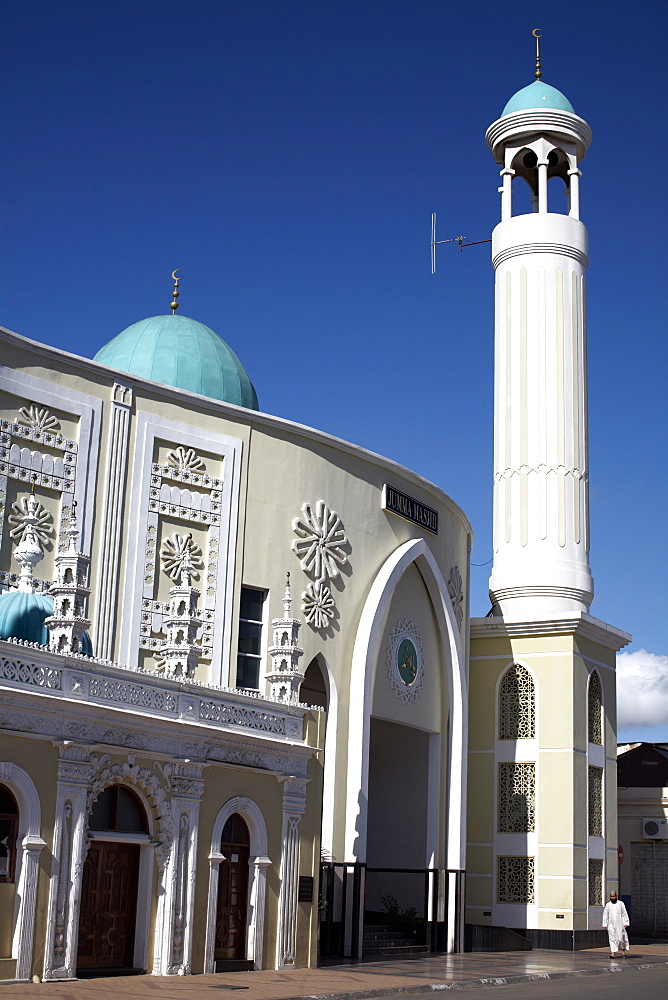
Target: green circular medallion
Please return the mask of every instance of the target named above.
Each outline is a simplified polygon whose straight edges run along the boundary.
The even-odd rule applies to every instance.
[[[416,680],[418,673],[418,656],[414,643],[408,638],[403,638],[400,643],[397,650],[397,669],[403,683],[407,686],[412,685]]]

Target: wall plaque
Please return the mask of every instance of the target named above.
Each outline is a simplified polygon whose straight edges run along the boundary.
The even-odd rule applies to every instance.
[[[298,884],[298,901],[311,903],[313,902],[314,880],[313,876],[300,876]]]
[[[420,526],[433,533],[438,535],[438,512],[385,483],[383,489],[382,508],[398,515]]]

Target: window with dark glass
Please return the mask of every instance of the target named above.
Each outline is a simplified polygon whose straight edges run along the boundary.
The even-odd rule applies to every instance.
[[[233,846],[250,846],[250,838],[248,828],[242,816],[236,813],[228,818],[223,829],[221,837],[221,852],[225,853],[224,849]]]
[[[140,800],[129,788],[119,784],[109,786],[103,791],[93,805],[89,821],[89,829],[95,831],[111,831],[127,833],[148,832],[148,828],[145,810]]]
[[[239,622],[239,640],[237,662],[237,676],[236,687],[257,689],[259,685],[260,668],[262,656],[262,643],[263,611],[266,592],[242,586],[241,591]]]
[[[16,845],[18,833],[18,823],[19,815],[17,803],[9,789],[4,786],[0,785],[0,882],[14,882],[16,858]]]

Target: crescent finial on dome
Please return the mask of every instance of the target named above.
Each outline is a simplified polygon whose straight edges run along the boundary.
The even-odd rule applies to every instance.
[[[178,268],[174,269],[171,276],[174,281],[173,297],[172,299],[171,306],[172,314],[175,314],[178,307],[178,301],[179,293],[178,289],[181,278],[177,277],[177,271],[182,270]]]
[[[540,45],[539,40],[541,36],[541,29],[536,28],[531,31],[536,41],[536,63],[535,76],[537,80],[540,80],[542,76],[541,60],[540,55]]]

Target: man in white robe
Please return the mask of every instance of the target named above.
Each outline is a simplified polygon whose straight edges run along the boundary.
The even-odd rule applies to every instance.
[[[618,899],[616,892],[611,892],[610,901],[605,905],[603,913],[603,928],[607,928],[608,932],[611,958],[617,957],[617,952],[620,951],[625,959],[629,950],[629,943],[626,929],[629,925],[629,918],[624,902]]]

